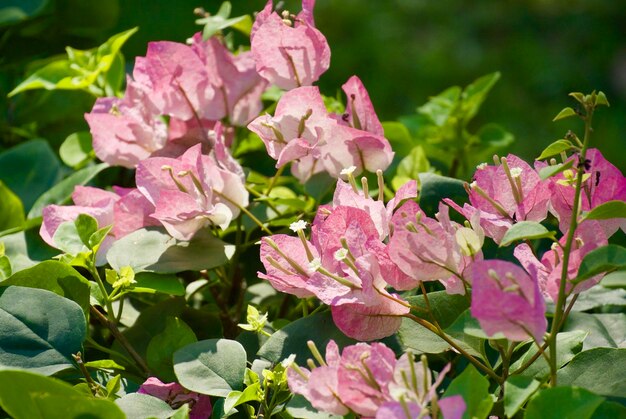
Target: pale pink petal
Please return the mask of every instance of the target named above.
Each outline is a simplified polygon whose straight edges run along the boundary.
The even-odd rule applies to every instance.
[[[352,76],[342,87],[347,97],[346,113],[351,126],[358,129],[372,133],[383,138],[384,134],[382,126],[376,114],[368,93],[360,79],[356,76]]]

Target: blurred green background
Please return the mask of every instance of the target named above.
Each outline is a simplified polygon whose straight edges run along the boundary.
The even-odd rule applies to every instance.
[[[581,127],[573,120],[550,122],[562,107],[575,105],[566,95],[572,91],[604,90],[612,106],[601,110],[595,120],[595,144],[625,172],[624,141],[626,126],[626,3],[614,0],[512,0],[508,1],[426,0],[318,0],[315,13],[317,27],[326,35],[332,51],[331,67],[319,82],[323,92],[333,96],[350,75],[357,74],[367,87],[381,120],[393,120],[412,113],[432,96],[453,85],[464,86],[484,74],[499,71],[503,74],[472,124],[478,127],[487,122],[496,122],[515,134],[516,141],[510,150],[527,158],[536,157],[546,145],[563,136],[568,129]],[[201,28],[194,24],[193,8],[200,6],[214,13],[222,1],[191,0],[0,0],[0,151],[28,138],[43,137],[57,147],[72,132],[87,129],[82,115],[89,111],[95,98],[84,92],[32,91],[7,99],[6,94],[22,81],[30,68],[49,57],[63,53],[66,45],[84,49],[97,46],[113,34],[135,26],[141,29],[123,48],[130,70],[134,56],[145,54],[147,42],[157,40],[183,41]],[[261,0],[233,0],[233,16],[260,10],[265,2]],[[300,11],[298,1],[287,1],[288,10]]]

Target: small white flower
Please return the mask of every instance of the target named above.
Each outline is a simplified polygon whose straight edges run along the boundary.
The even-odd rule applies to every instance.
[[[484,162],[482,163],[478,165],[477,165],[476,169],[479,170],[485,169],[488,165],[486,162]]]
[[[281,365],[285,368],[289,368],[295,361],[296,355],[294,354],[290,354],[289,356],[282,361],[281,360]]]
[[[522,169],[518,167],[514,167],[510,169],[511,176],[513,177],[517,177],[521,176],[522,172]]]
[[[347,258],[348,252],[348,250],[344,248],[340,248],[342,249],[338,249],[334,254],[334,259],[338,261],[341,261]]]
[[[473,189],[478,186],[477,185],[476,181],[474,181],[470,183],[469,186],[472,190]]]
[[[356,171],[356,166],[351,166],[347,168],[343,168],[345,169],[341,170],[340,175],[344,175],[346,176],[350,175]]]
[[[298,221],[291,223],[289,227],[293,232],[297,232],[306,229],[307,223],[306,221],[302,220],[298,220]]]
[[[320,258],[315,258],[309,262],[308,267],[311,272],[315,272],[322,267]]]

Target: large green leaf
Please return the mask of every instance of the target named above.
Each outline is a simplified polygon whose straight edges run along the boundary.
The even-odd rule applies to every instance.
[[[76,172],[64,179],[40,196],[34,204],[28,214],[29,219],[42,216],[42,209],[46,206],[52,204],[56,204],[60,205],[68,203],[76,185],[84,185],[93,179],[95,176],[108,167],[107,163],[102,163],[93,166],[87,167]]]
[[[583,218],[588,219],[601,220],[617,218],[626,218],[626,202],[620,201],[615,200],[606,202],[594,208],[588,213]]]
[[[13,228],[22,226],[25,219],[23,206],[21,201],[18,196],[13,193],[1,180],[0,182],[0,233]]]
[[[330,339],[335,340],[339,347],[355,343],[355,341],[345,336],[335,325],[330,311],[318,313],[302,318],[290,323],[286,326],[277,331],[265,342],[258,352],[258,355],[273,362],[279,362],[292,354],[296,354],[296,363],[303,365],[311,355],[310,351],[307,346],[307,341],[312,340],[323,354],[327,344]]]
[[[77,304],[50,291],[32,288],[11,286],[9,287],[0,287],[0,369],[24,369],[48,375],[72,367],[71,355],[81,350],[81,346],[86,333],[86,323],[84,314]]]
[[[127,418],[138,419],[150,419],[154,418],[159,419],[166,419],[171,417],[175,411],[164,401],[155,397],[146,394],[132,393],[126,395],[115,401],[115,404],[123,411]]]
[[[236,341],[225,339],[211,339],[190,344],[174,353],[174,370],[181,385],[190,390],[203,394],[221,397],[226,397],[233,390],[242,390],[246,364],[246,353],[243,347]]]
[[[570,386],[578,386],[601,395],[613,397],[626,398],[626,376],[623,371],[626,371],[626,349],[602,348],[596,348],[588,351],[582,352],[575,356],[569,364],[557,373],[557,381],[559,385]]]
[[[529,402],[525,416],[526,419],[587,419],[591,417],[596,409],[602,404],[605,399],[582,388],[570,387],[557,387],[547,389],[542,391]]]
[[[50,291],[74,301],[82,308],[86,316],[88,315],[90,306],[89,301],[89,282],[80,273],[70,266],[61,262],[55,261],[44,261],[30,268],[22,270],[14,274],[5,281],[0,283],[3,286],[15,285],[24,287],[44,289]]]
[[[138,230],[116,241],[109,250],[107,254],[107,260],[116,271],[125,266],[131,266],[135,272],[148,271],[162,273],[175,273],[187,270],[200,270],[209,269],[224,264],[234,254],[234,246],[226,244],[211,234],[209,230],[205,229],[198,232],[190,242],[179,241],[171,237],[162,229],[151,228]]]
[[[455,395],[461,395],[466,405],[466,409],[463,416],[464,419],[482,419],[486,418],[491,410],[494,400],[492,396],[489,392],[489,380],[483,376],[471,364],[466,367],[464,371],[450,383],[443,396],[444,398]]]
[[[56,184],[61,177],[61,166],[55,154],[46,141],[38,139],[26,142],[12,148],[0,154],[0,178],[22,201],[25,211],[29,211],[39,196]]]
[[[577,353],[582,349],[582,343],[587,335],[588,331],[581,331],[577,330],[575,331],[558,333],[557,338],[557,369],[572,360]],[[520,374],[527,377],[532,377],[540,379],[548,375],[550,371],[549,366],[543,356],[539,356],[531,366]],[[532,345],[518,360],[511,365],[510,369],[514,374],[525,362],[529,360],[537,353],[537,349],[536,345]]]
[[[146,360],[152,372],[156,374],[163,382],[170,382],[175,381],[176,377],[173,369],[173,354],[179,349],[187,345],[197,341],[195,334],[182,320],[176,317],[167,317],[165,329],[161,333],[154,336],[148,345]]]
[[[593,314],[578,312],[571,312],[568,317],[562,331],[582,330],[590,332],[583,344],[583,351],[599,347],[618,348],[622,348],[626,347],[626,314],[622,313],[606,314]]]
[[[56,379],[39,375],[24,371],[0,371],[0,406],[12,417],[16,419],[66,419],[70,418],[93,419],[122,419],[126,417],[119,408],[110,400],[94,398],[88,394],[76,390],[66,383]]]

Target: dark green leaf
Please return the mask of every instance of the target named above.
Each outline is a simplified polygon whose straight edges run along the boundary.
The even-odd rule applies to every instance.
[[[577,284],[598,274],[626,268],[626,248],[616,245],[608,245],[593,250],[586,255],[585,256],[580,264],[577,277],[572,282]]]
[[[524,419],[586,419],[590,418],[595,410],[605,399],[582,388],[568,387],[556,387],[543,390],[529,402]]]
[[[607,419],[626,418],[626,406],[616,402],[609,401],[605,401],[595,410],[592,419]]]
[[[296,363],[304,365],[307,359],[311,357],[311,353],[307,346],[307,341],[312,340],[323,354],[327,344],[330,339],[335,340],[339,347],[354,343],[355,341],[345,336],[334,324],[331,313],[328,311],[311,315],[297,320],[277,331],[268,339],[258,352],[258,355],[273,362],[279,362],[292,354],[296,354]]]
[[[18,286],[43,289],[47,290],[74,301],[82,308],[86,316],[88,316],[90,304],[89,303],[89,282],[80,273],[70,266],[57,261],[44,261],[30,268],[22,270],[14,274],[8,279],[0,284],[3,286],[16,285]]]
[[[559,385],[572,386],[578,386],[603,396],[618,397],[624,398],[626,395],[626,376],[623,374],[626,369],[626,349],[602,348],[597,348],[582,352],[575,356],[569,364],[557,373],[557,381]]]
[[[569,151],[572,147],[572,143],[568,140],[561,139],[554,142],[544,149],[540,155],[536,160],[543,160],[547,158],[555,156],[560,154],[560,153]]]
[[[87,167],[74,173],[55,185],[38,198],[32,207],[28,214],[28,218],[31,219],[41,216],[43,207],[52,204],[56,204],[60,205],[68,203],[76,185],[84,185],[93,179],[99,173],[108,167],[107,163],[102,163],[94,166]]]
[[[510,228],[507,231],[502,239],[500,246],[501,247],[507,246],[517,240],[536,239],[554,237],[556,233],[552,231],[550,231],[540,223],[532,221],[521,221],[516,223]]]
[[[427,215],[432,216],[438,212],[438,208],[440,201],[444,198],[449,198],[460,204],[467,201],[467,194],[464,188],[464,182],[460,180],[442,176],[431,173],[421,173],[419,176],[421,186],[419,203],[421,208]]]
[[[92,139],[90,133],[86,131],[83,131],[75,133],[68,136],[60,147],[59,152],[62,161],[68,166],[74,168],[81,167],[88,161],[93,158]]]
[[[24,209],[21,201],[18,196],[13,193],[1,180],[0,182],[0,232],[22,226],[25,220],[24,213]]]
[[[95,398],[76,390],[66,383],[56,379],[39,375],[24,371],[0,371],[0,406],[12,417],[16,419],[66,419],[70,418],[99,419],[124,419],[125,415],[112,401]]]
[[[483,376],[471,364],[466,367],[464,371],[450,383],[443,396],[444,398],[455,395],[461,395],[466,405],[466,409],[463,416],[464,419],[482,419],[486,418],[491,410],[494,401],[489,391],[489,380]]]
[[[602,204],[594,208],[588,213],[584,217],[584,219],[603,220],[615,218],[626,218],[626,201],[609,201]]]
[[[212,339],[198,342],[188,345],[174,353],[174,370],[181,385],[188,389],[199,393],[221,397],[225,397],[233,390],[242,390],[246,364],[246,353],[244,349],[238,342],[226,339]]]
[[[590,332],[583,344],[583,351],[599,347],[617,348],[626,347],[626,314],[622,313],[606,314],[593,314],[578,312],[571,312],[568,317],[563,329],[565,331],[581,330]]]
[[[40,289],[10,286],[0,288],[0,369],[25,369],[44,374],[51,374],[72,367],[71,355],[81,350],[81,346],[86,333],[86,323],[84,314],[77,304],[52,292]]]
[[[575,355],[582,350],[582,344],[588,333],[587,331],[578,331],[564,332],[557,334],[557,358],[556,363],[558,368],[564,365],[574,358]],[[539,356],[533,364],[520,374],[527,377],[532,377],[540,379],[548,375],[550,370],[549,366],[543,356]],[[537,349],[536,345],[532,345],[516,362],[511,365],[510,369],[513,373],[521,367],[525,362],[529,360],[537,353]]]
[[[542,384],[538,381],[528,377],[516,376],[510,376],[505,383],[504,402],[504,410],[507,417],[513,417],[515,414],[538,388]]]
[[[21,199],[25,211],[29,211],[39,196],[56,184],[61,177],[61,166],[55,154],[46,141],[40,139],[36,139],[18,145],[0,154],[0,179]]]
[[[154,336],[150,341],[147,348],[147,355],[146,360],[152,372],[156,374],[163,382],[171,382],[177,380],[173,368],[173,354],[179,349],[187,345],[197,341],[195,334],[183,321],[175,317],[167,317],[165,329],[159,334]]]
[[[150,419],[154,418],[161,419],[165,419],[169,418],[174,414],[174,410],[164,401],[158,398],[146,394],[130,393],[115,401],[115,404],[123,411],[127,418],[138,419]]]
[[[162,229],[151,228],[138,230],[116,241],[109,250],[106,257],[113,269],[117,271],[124,266],[131,266],[135,272],[148,271],[162,273],[175,273],[187,270],[198,270],[209,269],[223,264],[230,259],[234,252],[234,246],[226,244],[211,234],[208,229],[199,231],[190,242],[176,240],[170,236]]]

